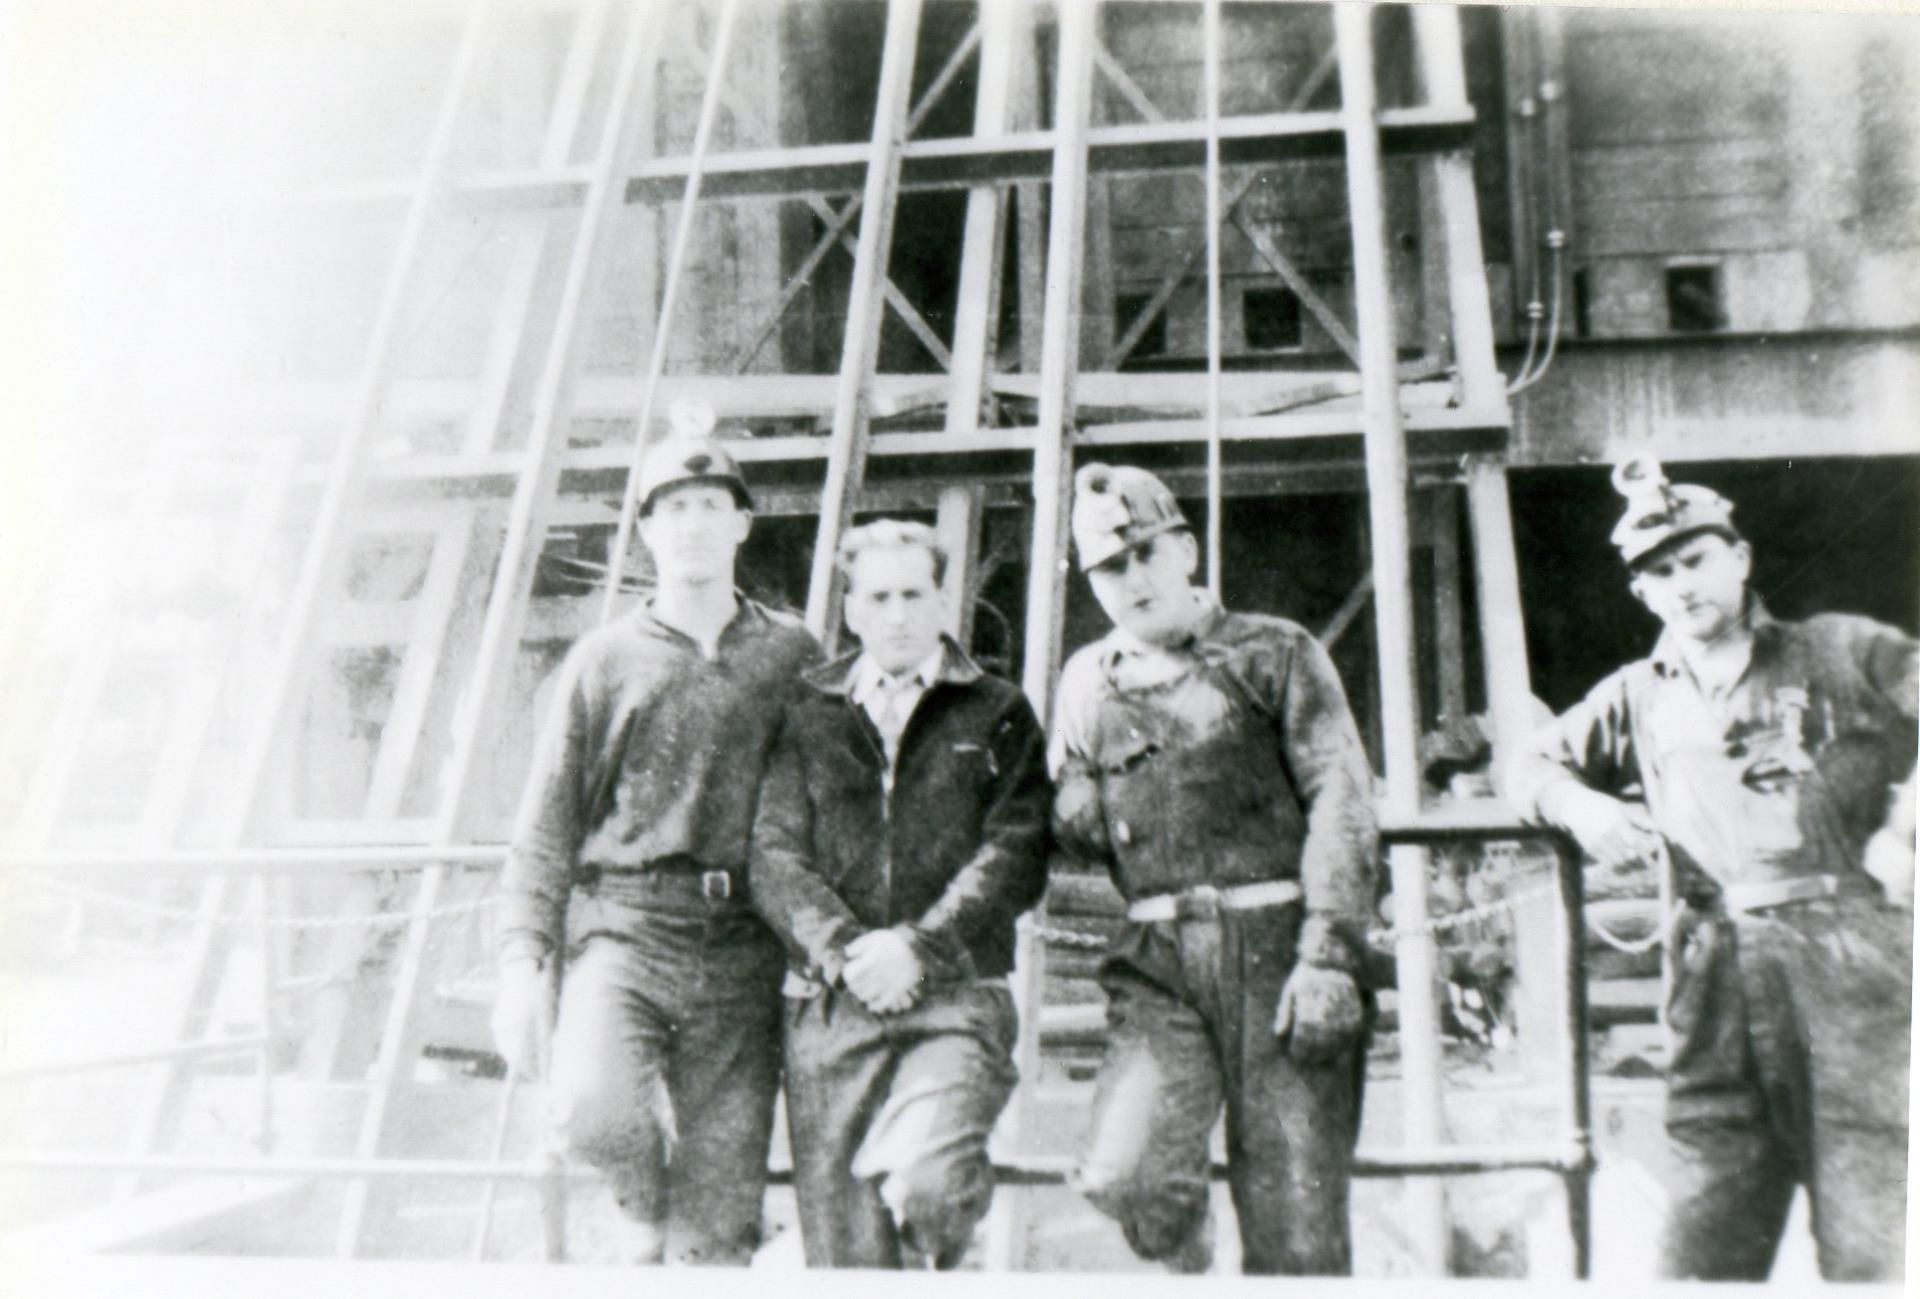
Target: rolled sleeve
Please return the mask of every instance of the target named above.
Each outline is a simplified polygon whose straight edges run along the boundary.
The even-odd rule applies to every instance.
[[[1512,765],[1506,780],[1505,794],[1522,816],[1536,823],[1563,826],[1554,809],[1556,791],[1573,782],[1599,792],[1616,794],[1639,781],[1640,774],[1631,736],[1631,681],[1624,671],[1602,681],[1584,699],[1537,732],[1529,745]]]
[[[1055,722],[1047,756],[1054,785],[1050,821],[1054,840],[1065,853],[1089,865],[1112,867],[1112,854],[1098,776],[1091,757],[1093,719],[1098,707],[1099,683],[1095,661],[1083,650],[1063,670],[1056,693]]]

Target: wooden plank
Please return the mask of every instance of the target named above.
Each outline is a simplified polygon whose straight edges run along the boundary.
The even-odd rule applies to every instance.
[[[1392,816],[1411,816],[1418,813],[1421,789],[1417,755],[1418,700],[1415,675],[1408,518],[1408,470],[1396,372],[1396,339],[1384,205],[1384,180],[1376,115],[1371,4],[1341,4],[1334,9],[1354,249],[1355,296],[1366,428],[1365,441],[1378,662],[1385,807]],[[1403,936],[1395,947],[1400,1016],[1404,1141],[1426,1147],[1444,1141],[1435,943],[1431,934]],[[1416,1266],[1429,1276],[1446,1273],[1450,1243],[1443,1184],[1430,1179],[1407,1184],[1405,1204]],[[1388,855],[1397,910],[1404,915],[1427,915],[1427,856],[1417,847],[1395,846]]]
[[[580,366],[595,267],[607,242],[620,199],[616,172],[640,140],[650,138],[653,125],[652,97],[657,71],[657,26],[665,12],[651,8],[631,10],[618,54],[608,115],[594,160],[590,199],[570,251],[559,306],[535,395],[527,461],[520,469],[465,695],[454,725],[454,740],[447,766],[448,792],[436,818],[435,840],[461,843],[470,837],[484,792],[476,774],[492,719],[498,715],[511,682],[537,565],[554,505]],[[653,350],[660,357],[665,330],[662,322]],[[637,444],[646,441],[644,428],[636,433]]]
[[[924,316],[890,277],[883,275],[880,287],[884,305],[891,309],[927,352],[943,370],[952,371],[953,359],[945,343]],[[818,218],[831,227],[836,225],[839,215],[825,198],[811,194],[804,199]],[[854,238],[846,233],[844,224],[840,224],[836,239],[840,246],[857,259],[857,244]]]
[[[972,584],[977,567],[976,562],[984,519],[985,489],[977,484],[941,487],[937,500],[935,529],[950,559],[942,595],[946,609],[946,629],[963,647],[971,645],[973,627]]]
[[[1171,299],[1182,281],[1207,248],[1203,232],[1201,238],[1187,237],[1186,246],[1160,280],[1156,287],[1100,363],[1099,370],[1113,370],[1126,359],[1157,315]],[[1294,96],[1287,111],[1299,111],[1316,94],[1335,68],[1335,50],[1330,47]],[[1224,210],[1237,215],[1243,204],[1259,187],[1264,177],[1261,172],[1248,172],[1234,182],[1224,201]]]
[[[45,849],[56,825],[110,684],[131,619],[118,569],[88,575],[95,580],[87,600],[90,619],[79,654],[63,674],[52,718],[26,788],[13,836],[16,848]],[[147,544],[184,479],[185,454],[170,454],[153,444],[145,456],[144,486],[131,513],[121,519],[117,533],[130,553]]]
[[[1442,487],[1425,493],[1427,537],[1433,558],[1434,647],[1439,713],[1444,717],[1465,718],[1468,711],[1465,673],[1464,604],[1459,533],[1455,489]]]
[[[1053,131],[1035,129],[987,139],[948,137],[910,142],[901,149],[900,189],[964,189],[984,181],[1037,180],[1048,176],[1056,139]],[[786,149],[729,152],[707,167],[706,194],[717,199],[767,198],[808,193],[846,193],[859,189],[864,146],[836,144]],[[1238,166],[1340,156],[1342,136],[1336,111],[1245,114],[1221,122],[1222,165]],[[1089,169],[1097,174],[1197,169],[1204,164],[1205,124],[1168,122],[1095,128],[1089,135]],[[1416,107],[1381,110],[1382,151],[1394,157],[1467,147],[1471,142],[1472,114]],[[491,194],[490,206],[562,206],[578,202],[578,181],[499,173],[469,180],[462,192],[476,200]],[[668,157],[638,167],[627,185],[630,202],[671,202],[687,175],[687,159]]]
[[[473,534],[473,507],[466,503],[451,503],[435,526],[433,550],[420,594],[411,604],[413,615],[398,679],[381,735],[369,782],[364,813],[369,819],[388,820],[399,816],[435,687],[443,680],[445,665],[440,661],[463,595],[460,583]]]
[[[352,534],[348,521],[367,450],[377,425],[383,394],[397,366],[403,315],[445,182],[458,120],[493,18],[492,5],[483,0],[469,12],[435,116],[425,156],[369,335],[366,359],[357,382],[342,438],[329,468],[261,698],[267,702],[243,747],[238,786],[217,836],[217,847],[238,848],[259,828],[279,790],[274,779],[281,769],[275,758],[285,742],[297,711],[320,613],[339,576]],[[234,891],[226,880],[208,884],[190,948],[191,975],[173,1029],[173,1041],[197,1038],[232,945],[230,937],[214,920]],[[153,1152],[172,1127],[193,1074],[191,1060],[175,1065],[143,1103],[135,1124],[135,1152]],[[122,1184],[123,1193],[138,1186],[137,1175]]]
[[[1428,217],[1438,215],[1438,226],[1429,225],[1422,242],[1423,254],[1437,235],[1442,254],[1440,267],[1428,266],[1430,289],[1443,291],[1453,360],[1459,371],[1463,404],[1487,408],[1505,401],[1504,382],[1496,366],[1493,328],[1471,160],[1465,153],[1436,154],[1422,169],[1423,191],[1431,190]],[[1412,14],[1423,83],[1430,104],[1456,108],[1468,104],[1458,11],[1449,5],[1416,6]]]
[[[837,384],[819,526],[811,567],[806,609],[808,627],[830,651],[838,640],[839,596],[833,552],[851,520],[864,475],[867,447],[870,393],[879,350],[881,303],[899,188],[901,143],[909,111],[912,73],[922,0],[902,0],[889,6],[871,138],[866,148],[861,225],[849,292],[843,356]]]
[[[1497,460],[1475,457],[1467,466],[1467,496],[1474,554],[1476,591],[1488,702],[1492,721],[1495,779],[1503,783],[1510,764],[1526,744],[1534,728],[1534,711],[1506,470]]]
[[[965,434],[978,428],[998,327],[1007,191],[999,185],[980,185],[969,190],[962,242],[945,432]],[[973,126],[975,136],[992,136],[1010,128],[1018,42],[1031,39],[1027,7],[1010,0],[987,0],[980,8],[980,56]]]
[[[435,865],[423,870],[380,1042],[380,1053],[369,1081],[368,1103],[362,1115],[354,1153],[357,1158],[373,1158],[382,1153],[389,1116],[407,1085],[421,1044],[421,1029],[433,983],[432,970],[437,949],[432,942],[432,914],[439,903],[447,875],[447,868]],[[369,1210],[370,1183],[356,1180],[347,1186],[335,1249],[336,1257],[354,1258],[361,1247]]]
[[[225,684],[232,679],[244,638],[225,627],[194,659],[186,684],[177,697],[142,810],[136,842],[160,847],[175,842],[186,817],[195,777],[204,761]],[[274,532],[284,520],[299,463],[299,443],[293,436],[279,436],[258,447],[261,462],[256,480],[249,486],[241,517],[224,549],[220,583],[227,590],[244,593],[246,606],[252,607],[271,563]]]
[[[469,454],[490,451],[500,428],[516,364],[526,334],[548,227],[547,219],[536,217],[518,222],[514,231],[505,282],[482,366],[482,394],[467,423],[463,447]],[[555,169],[566,166],[611,6],[609,0],[596,0],[583,8],[574,21],[558,84],[547,114],[537,166]],[[534,50],[523,51],[522,59],[531,63]],[[650,223],[653,215],[649,211],[642,219]]]

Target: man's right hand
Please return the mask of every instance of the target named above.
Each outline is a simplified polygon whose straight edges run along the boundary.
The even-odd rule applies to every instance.
[[[552,1034],[554,1013],[549,979],[543,963],[529,956],[508,958],[501,968],[491,1022],[495,1047],[516,1077],[537,1079],[543,1071]]]
[[[1569,782],[1555,791],[1549,817],[1577,840],[1584,851],[1602,867],[1619,870],[1642,862],[1655,863],[1664,843],[1645,808]]]

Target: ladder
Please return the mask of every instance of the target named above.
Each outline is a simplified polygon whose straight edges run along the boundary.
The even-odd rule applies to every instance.
[[[1144,449],[1203,452],[1209,581],[1223,577],[1220,521],[1233,479],[1271,484],[1300,439],[1337,438],[1340,478],[1365,463],[1388,804],[1397,816],[1418,811],[1410,496],[1434,497],[1436,550],[1455,556],[1437,635],[1458,644],[1456,492],[1465,491],[1488,689],[1502,755],[1526,730],[1527,673],[1501,443],[1510,415],[1497,367],[1468,150],[1472,131],[1456,11],[1436,4],[1412,8],[1419,104],[1381,108],[1375,88],[1374,5],[1332,6],[1332,41],[1298,77],[1285,112],[1221,115],[1222,5],[1201,0],[1204,109],[1197,121],[1166,114],[1105,46],[1108,6],[989,0],[937,68],[921,68],[923,0],[888,3],[871,131],[863,143],[710,150],[713,121],[723,107],[739,134],[772,136],[767,113],[727,80],[738,0],[680,8],[586,0],[574,15],[534,168],[462,173],[454,161],[461,123],[503,38],[493,3],[474,0],[415,181],[359,188],[360,201],[405,201],[401,233],[291,589],[214,854],[243,857],[282,833],[287,761],[328,628],[349,617],[340,595],[354,543],[384,520],[434,537],[362,812],[313,841],[318,852],[424,854],[353,1144],[356,1157],[385,1157],[427,1028],[439,950],[430,933],[437,913],[463,896],[460,867],[486,846],[488,752],[512,694],[543,547],[556,528],[614,524],[601,618],[617,607],[639,461],[655,435],[655,412],[683,392],[706,396],[723,416],[814,422],[826,436],[764,436],[738,445],[772,512],[818,514],[806,599],[807,624],[831,645],[841,623],[832,556],[858,510],[930,507],[954,554],[947,586],[949,626],[965,640],[988,507],[1015,504],[1030,518],[1020,681],[1044,719],[1061,657],[1067,595],[1066,510],[1076,454],[1125,457]],[[726,375],[668,374],[665,358],[696,205],[800,196],[824,230]],[[510,264],[478,394],[470,403],[397,379],[428,244],[448,219],[505,221]],[[1199,169],[1205,174],[1205,229],[1105,351],[1104,367],[1084,367],[1084,295],[1104,277],[1088,216],[1111,176]],[[1237,230],[1353,363],[1339,374],[1228,373],[1223,363],[1221,242]],[[1316,156],[1345,158],[1355,284],[1351,324],[1241,205],[1264,167]],[[597,279],[629,208],[649,249],[668,204],[681,208],[661,284],[646,270],[648,368],[633,380],[582,373]],[[933,187],[965,192],[954,323],[939,331],[888,275],[901,192]],[[839,370],[820,377],[745,374],[808,278],[837,250],[853,258]],[[1401,364],[1384,223],[1384,156],[1419,157],[1425,357]],[[1202,259],[1208,303],[1204,374],[1135,376],[1117,368]],[[657,156],[659,69],[680,29],[711,18],[699,124],[688,156]],[[1441,1141],[1437,1013],[1427,996],[1401,997],[1408,1141]],[[227,875],[206,884],[178,1041],[200,1032],[231,955],[224,916],[240,896]],[[458,414],[464,429],[458,454],[388,461],[373,455],[384,415],[400,408]],[[1038,1078],[1043,913],[1022,925],[1017,972],[1022,1076]],[[431,810],[410,816],[412,780],[449,671],[463,681]],[[138,1150],[164,1151],[195,1069],[188,1058],[171,1066],[143,1110]],[[550,213],[576,213],[543,350],[531,360]],[[891,312],[945,372],[934,377],[879,372],[881,321]],[[1016,1268],[1026,1254],[1025,1194],[1009,1189],[991,1222],[991,1265]],[[922,139],[915,134],[970,67],[975,93],[971,136]],[[1444,1204],[1428,1179],[1411,1214],[1425,1269],[1445,1269]],[[364,1249],[378,1202],[368,1182],[351,1182],[336,1241],[342,1256]],[[474,597],[475,497],[504,498],[498,548]],[[632,445],[570,446],[568,425],[592,416],[633,419]],[[1391,859],[1401,906],[1423,913],[1425,866],[1417,850],[1395,849]],[[998,366],[1007,252],[1013,251],[1020,369]],[[995,1141],[1016,1155],[1033,1137],[1032,1088],[1020,1089]],[[610,77],[602,129],[585,164],[572,160],[592,85]],[[1402,946],[1401,988],[1431,988],[1431,939]],[[938,411],[937,432],[875,432],[875,418],[921,408]],[[509,404],[530,383],[524,446],[497,450]],[[169,795],[179,806],[205,754],[182,738]],[[341,1004],[310,1056],[337,1055],[353,1011]],[[141,843],[172,850],[179,822],[156,812]],[[1102,84],[1140,121],[1096,123]],[[300,474],[291,454],[274,464],[282,494]],[[1338,110],[1308,107],[1337,80]],[[1091,419],[1092,406],[1150,413]],[[195,697],[218,698],[218,670]]]

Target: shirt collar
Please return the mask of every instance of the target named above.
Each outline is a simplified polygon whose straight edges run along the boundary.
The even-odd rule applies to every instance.
[[[1753,638],[1751,649],[1752,660],[1771,653],[1778,640],[1781,626],[1758,596],[1750,596],[1744,618]],[[1688,671],[1686,661],[1677,636],[1670,630],[1664,630],[1649,657],[1657,673],[1664,678],[1671,679]]]
[[[937,644],[925,658],[904,673],[888,674],[865,652],[861,653],[855,666],[850,697],[854,703],[863,705],[885,684],[897,689],[912,685],[925,690],[940,676],[945,660],[945,643]]]
[[[1149,657],[1190,649],[1213,632],[1225,615],[1224,609],[1209,590],[1194,587],[1194,596],[1201,611],[1182,638],[1173,644],[1163,646],[1151,644],[1118,626],[1113,626],[1106,639],[1106,651],[1102,658],[1109,666],[1125,657]]]
[[[735,614],[721,630],[721,638],[736,627],[764,628],[770,621],[765,609],[737,588],[734,592],[737,607]],[[683,632],[660,619],[654,612],[655,595],[650,592],[632,610],[632,616],[652,633],[682,640],[692,639]]]

